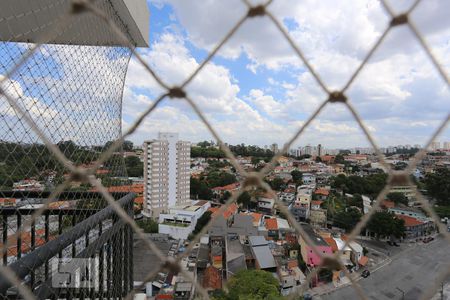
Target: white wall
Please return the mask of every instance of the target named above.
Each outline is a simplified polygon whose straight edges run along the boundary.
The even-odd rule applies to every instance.
[[[184,227],[172,226],[163,224],[159,224],[158,227],[158,232],[161,233],[170,235],[172,238],[177,239],[187,239],[190,233],[194,230],[195,226],[192,225],[192,224],[188,227]]]
[[[168,150],[168,180],[168,206],[170,207],[176,205],[177,187],[177,149],[178,133],[159,133],[158,138],[160,140],[167,140],[169,143]]]

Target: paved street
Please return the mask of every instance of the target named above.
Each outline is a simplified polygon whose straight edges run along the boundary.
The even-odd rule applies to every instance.
[[[402,289],[405,293],[404,298],[406,300],[419,299],[421,293],[427,290],[430,284],[434,282],[440,271],[446,268],[450,262],[450,247],[446,241],[442,238],[438,238],[429,244],[421,244],[414,247],[410,247],[401,252],[391,256],[392,262],[373,273],[367,278],[361,278],[358,282],[364,290],[369,299],[385,300],[402,299]],[[359,299],[357,294],[351,285],[337,290],[327,295],[317,296],[313,299]]]

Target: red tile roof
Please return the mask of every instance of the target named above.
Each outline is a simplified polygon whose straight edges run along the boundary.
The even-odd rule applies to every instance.
[[[395,203],[391,201],[385,200],[383,200],[381,204],[381,206],[385,207],[386,208],[393,208],[395,207]]]
[[[332,162],[335,158],[335,156],[329,155],[323,155],[322,157],[321,155],[321,160],[324,162],[328,162],[328,163]]]
[[[131,185],[113,186],[108,187],[108,191],[111,192],[132,192],[138,194],[143,194],[144,186],[143,184],[135,184]],[[97,191],[96,188],[94,188],[90,190],[94,192]]]
[[[70,208],[73,203],[75,202],[69,201],[57,201],[49,203],[48,208],[53,209],[59,209]]]
[[[278,226],[277,221],[274,217],[273,219],[266,219],[265,222],[265,226],[267,230],[278,230]]]
[[[228,185],[217,187],[212,188],[212,190],[219,191],[232,191],[238,189],[240,185],[240,183],[236,182],[238,183],[233,183]]]
[[[134,203],[137,204],[143,204],[143,197],[142,196],[138,196],[140,197],[136,197],[134,200]]]
[[[329,190],[321,188],[318,188],[314,193],[318,195],[328,196],[329,194]]]
[[[311,200],[311,205],[316,205],[320,206],[323,202],[324,201],[318,200],[313,200],[312,202]]]
[[[405,226],[407,227],[411,227],[421,225],[425,223],[416,219],[416,218],[404,215],[396,214],[395,216],[398,218],[403,219],[405,222]]]
[[[14,205],[16,204],[16,200],[18,199],[15,198],[0,198],[0,204],[1,206],[10,205]]]
[[[106,169],[99,169],[95,171],[97,172],[96,173],[97,175],[108,174],[110,171]]]
[[[296,259],[292,259],[287,261],[287,265],[288,269],[292,269],[293,268],[298,267],[298,261]]]
[[[30,231],[24,232],[20,235],[21,240],[21,244],[20,248],[22,253],[27,253],[31,251],[31,232]],[[7,256],[17,256],[18,251],[17,244],[17,239],[13,237],[15,236],[11,236],[7,238],[7,243],[9,246],[7,250]],[[35,248],[40,247],[46,243],[45,238],[45,229],[37,229],[35,232]],[[54,240],[55,236],[49,234],[49,240]],[[3,247],[3,243],[0,243],[0,247]]]
[[[260,213],[252,212],[250,213],[241,213],[241,215],[248,215],[252,216],[253,220],[253,223],[259,223],[262,217],[262,214]]]
[[[143,184],[136,184],[132,185],[114,186],[108,187],[108,191],[111,192],[131,192],[139,194],[142,194],[143,192],[144,187]]]
[[[207,267],[204,273],[203,281],[202,286],[205,288],[217,289],[221,289],[222,287],[222,278],[221,274],[219,270],[213,266],[208,266],[210,267]]]
[[[232,215],[236,214],[237,210],[238,210],[238,206],[236,203],[232,203],[222,214],[225,219],[229,219]],[[211,207],[207,210],[212,212],[212,217],[215,217],[217,214],[220,208],[221,207]]]
[[[323,237],[323,238],[326,242],[331,248],[333,252],[338,251],[338,249],[337,245],[335,241],[332,237]]]
[[[295,193],[295,189],[293,188],[287,188],[282,192],[289,193]]]

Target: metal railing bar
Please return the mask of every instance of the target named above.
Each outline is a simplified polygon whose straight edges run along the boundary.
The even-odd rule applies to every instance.
[[[59,253],[60,251],[73,243],[91,229],[97,226],[98,223],[115,214],[115,210],[109,206],[79,223],[65,233],[50,241],[41,247],[30,253],[19,260],[9,265],[9,268],[15,273],[18,278],[23,279],[32,270],[42,265],[51,258]],[[130,193],[117,201],[120,206],[124,206],[134,200],[135,195],[134,193]],[[11,283],[7,280],[1,277],[0,278],[0,294],[5,294],[6,290],[11,287]]]

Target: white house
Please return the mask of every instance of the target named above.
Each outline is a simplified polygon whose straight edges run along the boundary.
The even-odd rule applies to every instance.
[[[342,251],[340,258],[343,264],[346,265],[352,265],[351,259],[351,255],[352,249],[348,246],[350,245],[345,245],[345,241],[344,241],[339,237],[333,237],[339,251]]]
[[[363,205],[363,210],[364,214],[366,214],[370,211],[371,207],[371,202],[370,198],[364,195],[362,195]]]
[[[316,182],[316,176],[314,174],[310,173],[303,173],[302,178],[303,184],[315,184]]]
[[[201,200],[199,201],[193,201],[193,203],[189,205],[175,206],[169,208],[169,214],[159,214],[159,222],[158,229],[159,233],[169,234],[173,239],[187,239],[189,235],[194,229],[198,219],[211,207],[210,201]]]

